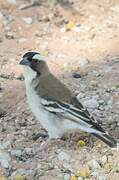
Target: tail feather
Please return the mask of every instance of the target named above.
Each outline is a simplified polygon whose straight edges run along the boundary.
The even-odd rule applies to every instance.
[[[119,145],[119,144],[118,140],[114,138],[110,135],[108,133],[104,133],[100,134],[92,133],[92,134],[101,140],[105,143],[112,148],[117,148]]]

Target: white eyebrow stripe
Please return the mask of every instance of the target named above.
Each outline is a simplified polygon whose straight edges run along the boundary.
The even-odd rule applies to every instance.
[[[39,54],[35,54],[32,58],[32,59],[36,59],[40,61],[44,61],[45,59],[45,57]]]

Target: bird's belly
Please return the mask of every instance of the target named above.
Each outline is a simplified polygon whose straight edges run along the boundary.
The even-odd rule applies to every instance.
[[[27,91],[27,97],[29,105],[33,113],[37,119],[42,125],[44,128],[49,129],[51,128],[52,124],[53,122],[54,124],[54,115],[44,109],[43,108],[41,102],[42,99],[34,92],[36,91],[31,90],[33,91],[28,92],[30,91]]]

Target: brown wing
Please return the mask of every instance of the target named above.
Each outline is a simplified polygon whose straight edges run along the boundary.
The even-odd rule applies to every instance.
[[[55,77],[51,74],[46,75],[48,76],[39,77],[41,76],[37,77],[34,81],[33,79],[32,85],[33,83],[34,88],[39,95],[44,98],[44,97],[49,99],[58,100],[56,101],[61,101],[65,102],[70,103],[73,96],[72,94],[66,86]]]

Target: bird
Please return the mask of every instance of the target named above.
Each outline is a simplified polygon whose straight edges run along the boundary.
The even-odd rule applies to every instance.
[[[82,131],[86,132],[95,136],[101,140],[111,148],[117,148],[119,144],[117,139],[113,137],[105,130],[101,126],[98,121],[93,118],[88,111],[79,101],[75,95],[69,90],[70,89],[51,73],[44,57],[40,53],[36,52],[26,52],[23,56],[19,64],[24,66],[24,73],[23,71],[25,81],[27,100],[32,112],[36,118],[41,124],[48,132],[49,139],[53,139],[62,138],[64,134],[70,130],[78,129]]]

